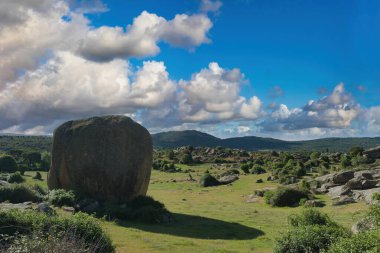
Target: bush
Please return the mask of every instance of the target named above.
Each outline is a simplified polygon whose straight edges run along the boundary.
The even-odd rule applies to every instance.
[[[17,185],[13,185],[0,187],[0,202],[8,201],[12,203],[20,203],[28,201],[37,202],[42,200],[42,199],[41,195],[30,187],[21,184],[21,185],[15,184]]]
[[[314,225],[333,226],[337,226],[337,224],[332,221],[331,220],[328,216],[327,214],[322,213],[319,211],[313,208],[306,208],[308,209],[303,210],[301,214],[298,215],[294,214],[289,216],[288,219],[289,225],[293,227],[297,227]]]
[[[5,156],[0,156],[0,171],[5,172],[13,172],[17,171],[18,167],[16,162],[14,158],[12,156],[8,155],[3,155]]]
[[[262,166],[255,164],[257,165],[254,165],[251,171],[252,174],[262,174],[266,173],[266,171]]]
[[[7,211],[2,210],[0,213],[0,239],[6,238],[8,236],[12,236],[16,234],[29,235],[33,238],[33,233],[37,232],[41,234],[43,238],[47,238],[56,237],[60,240],[64,240],[65,236],[69,234],[75,235],[75,239],[83,243],[87,248],[96,249],[89,252],[102,253],[113,253],[115,250],[111,240],[107,234],[102,229],[100,225],[95,218],[83,213],[78,213],[74,215],[61,217],[55,216],[50,216],[30,210],[21,211],[17,210]],[[16,242],[20,242],[16,239],[14,246],[10,247],[16,247],[21,246]],[[47,252],[46,249],[39,251],[31,251],[34,252]],[[33,246],[32,241],[25,244]],[[14,251],[17,252],[31,252],[29,251]],[[61,251],[51,251],[54,252],[63,252]],[[37,244],[39,242],[33,242]]]
[[[266,203],[270,204],[272,206],[276,206],[280,207],[287,206],[296,206],[298,205],[300,200],[304,198],[308,198],[308,194],[306,192],[295,189],[285,187],[281,187],[271,193],[266,193],[265,196]]]
[[[377,201],[375,200],[380,201],[380,193],[376,192],[377,193],[373,193],[372,198],[371,196],[372,200],[373,200]]]
[[[200,186],[205,187],[217,186],[220,185],[220,182],[214,177],[208,173],[205,173],[201,178],[199,182]]]
[[[235,169],[232,169],[228,170],[224,172],[219,176],[221,177],[231,175],[238,175],[241,173],[237,170]]]
[[[21,183],[25,181],[20,172],[17,171],[17,172],[10,174],[7,181],[10,183]]]
[[[101,211],[103,215],[109,216],[111,218],[116,218],[122,220],[129,220],[138,221],[146,223],[158,223],[167,222],[167,219],[172,216],[170,213],[161,202],[155,200],[151,197],[147,196],[139,196],[134,199],[130,201],[120,205],[120,203],[107,203],[102,211]]]
[[[35,177],[34,175],[33,179],[38,180],[42,180],[42,176],[40,172],[36,172]]]
[[[63,189],[56,189],[49,192],[49,201],[52,205],[61,207],[62,206],[72,206],[75,204],[76,198],[74,191],[67,191]]]
[[[306,226],[296,227],[287,232],[284,236],[276,240],[276,243],[274,249],[274,253],[318,253],[322,252],[327,249],[334,242],[340,238],[349,236],[349,231],[341,227],[337,226],[324,226],[312,225],[310,226]]]
[[[380,246],[379,241],[380,235],[380,231],[376,230],[378,231],[363,232],[348,238],[342,238],[337,242],[331,245],[331,246],[327,252],[330,253],[344,253],[348,252],[353,253],[365,253],[363,252],[372,253],[376,253],[380,252]]]
[[[249,173],[250,167],[251,166],[245,163],[244,163],[240,165],[242,166],[240,167],[243,172],[245,173]]]

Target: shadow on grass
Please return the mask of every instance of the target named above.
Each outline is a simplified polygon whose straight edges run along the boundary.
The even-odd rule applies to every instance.
[[[156,233],[172,235],[191,238],[206,239],[242,240],[252,239],[265,234],[263,231],[253,228],[236,223],[233,223],[215,219],[198,216],[174,213],[174,216],[177,222],[170,224],[145,224],[133,222],[122,222],[118,224],[125,227],[130,227],[145,231]]]

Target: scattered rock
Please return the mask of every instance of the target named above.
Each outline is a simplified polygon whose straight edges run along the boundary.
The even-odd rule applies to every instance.
[[[352,203],[356,203],[355,199],[352,197],[344,196],[346,197],[343,197],[333,202],[332,205],[335,206],[343,205]]]
[[[98,211],[100,207],[100,206],[99,202],[93,199],[83,199],[77,204],[75,208],[78,210],[88,213],[94,213]]]
[[[45,203],[40,203],[35,210],[38,212],[44,213],[50,216],[55,215],[56,213],[54,209],[49,206],[49,204]]]
[[[315,178],[315,180],[323,184],[327,183],[332,181],[334,174],[329,174],[321,176]]]
[[[354,177],[354,172],[352,171],[343,171],[345,172],[341,172],[334,175],[332,179],[332,182],[336,184],[344,184]]]
[[[375,225],[374,220],[369,217],[365,217],[359,220],[359,221],[352,225],[351,230],[354,234],[357,234],[361,232],[364,232],[375,229],[376,226]]]
[[[377,159],[380,158],[380,146],[376,146],[378,147],[371,148],[364,151],[363,154],[369,158],[373,159]]]
[[[63,206],[62,209],[63,210],[67,212],[69,212],[73,214],[75,213],[75,211],[74,207],[71,207]]]
[[[373,189],[361,190],[354,190],[352,195],[355,200],[358,201],[364,201],[368,204],[373,204],[378,201],[374,201],[372,198],[372,195],[375,193],[380,193],[380,188],[371,188]]]
[[[146,129],[128,117],[122,116],[103,116],[67,122],[58,127],[54,133],[52,152],[52,165],[48,177],[48,183],[49,189],[61,188],[70,190],[75,189],[97,199],[115,201],[127,201],[137,196],[146,194],[151,173],[153,148],[151,135]]]
[[[256,183],[263,183],[263,180],[262,179],[258,179],[257,178]]]
[[[323,202],[319,200],[306,200],[304,204],[305,207],[321,207],[325,206],[324,202]]]
[[[327,182],[323,184],[320,188],[320,191],[324,193],[328,192],[329,189],[335,187],[339,185],[335,184],[331,181],[329,182]]]
[[[356,178],[360,177],[364,177],[366,179],[371,180],[375,179],[373,177],[373,174],[376,174],[376,171],[372,170],[373,171],[369,170],[365,170],[363,171],[357,171],[354,173],[354,177]]]
[[[328,194],[329,195],[333,198],[339,198],[340,196],[347,195],[350,193],[351,193],[351,189],[344,185],[340,186],[333,187],[329,189]]]
[[[0,209],[17,209],[21,210],[32,209],[32,205],[27,202],[23,203],[19,203],[15,204],[9,203],[1,203],[0,205]]]
[[[0,186],[6,186],[10,184],[9,182],[2,180],[0,180]]]
[[[221,184],[229,184],[239,179],[239,176],[235,174],[233,175],[229,175],[222,177],[218,180],[220,183]]]
[[[256,196],[258,195],[254,194],[249,194],[251,195],[248,195],[246,199],[246,203],[254,203],[258,201],[258,198]]]

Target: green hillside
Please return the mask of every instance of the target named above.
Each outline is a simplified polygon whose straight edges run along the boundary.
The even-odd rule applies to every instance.
[[[366,137],[360,138],[328,138],[303,141],[285,141],[276,139],[251,136],[243,137],[238,137],[223,139],[218,138],[209,134],[193,130],[185,131],[174,131],[152,134],[154,146],[157,148],[175,148],[189,145],[194,146],[215,147],[220,146],[230,148],[244,149],[250,151],[263,150],[304,151],[326,151],[324,150],[344,152],[355,146],[359,146],[368,148],[380,145],[380,137],[370,138]],[[52,137],[48,136],[19,136],[5,135],[0,137],[0,151],[15,150],[51,151]]]
[[[368,148],[380,145],[380,137],[370,138],[366,137],[360,138],[327,138],[303,141],[286,141],[270,138],[257,137],[253,136],[228,138],[226,139],[221,139],[208,134],[192,130],[193,131],[177,131],[158,133],[152,135],[155,147],[168,148],[174,148],[188,145],[212,147],[220,146],[230,148],[235,148],[253,151],[258,150],[272,150],[295,151],[305,150],[310,151],[314,150],[319,151],[326,151],[324,150],[344,152],[348,150],[352,147],[357,146]]]

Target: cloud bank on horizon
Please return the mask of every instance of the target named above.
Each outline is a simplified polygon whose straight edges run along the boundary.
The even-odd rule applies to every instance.
[[[222,2],[218,0],[202,0],[197,14],[176,14],[171,20],[143,10],[130,24],[121,27],[102,26],[94,28],[86,14],[107,11],[106,5],[99,1],[86,5],[72,1],[50,0],[16,0],[0,2],[0,117],[0,131],[4,133],[49,134],[59,124],[66,120],[104,114],[123,114],[131,116],[152,131],[195,129],[219,135],[253,135],[272,136],[288,139],[302,139],[332,136],[374,136],[380,134],[380,106],[362,107],[345,88],[343,83],[338,83],[331,93],[319,99],[307,101],[300,107],[290,108],[286,105],[271,103],[267,105],[257,96],[246,97],[241,91],[250,82],[239,68],[223,68],[223,63],[211,62],[188,79],[172,80],[163,61],[147,60],[139,67],[133,65],[130,59],[150,57],[160,54],[162,43],[196,53],[196,47],[212,43],[210,36],[214,23],[210,15],[219,14]],[[274,99],[285,93],[279,85],[270,90],[270,96]]]

